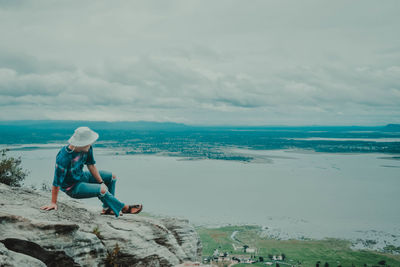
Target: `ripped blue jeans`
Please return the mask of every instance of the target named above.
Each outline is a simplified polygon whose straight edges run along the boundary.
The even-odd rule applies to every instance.
[[[120,212],[125,204],[119,201],[115,196],[115,187],[116,179],[112,179],[112,173],[107,171],[99,171],[100,175],[108,189],[103,195],[101,192],[101,186],[89,171],[84,171],[84,175],[80,181],[73,186],[70,190],[66,191],[66,194],[73,198],[81,199],[82,198],[87,198],[98,197],[103,203],[103,208],[111,208],[113,211],[116,217],[118,217]]]

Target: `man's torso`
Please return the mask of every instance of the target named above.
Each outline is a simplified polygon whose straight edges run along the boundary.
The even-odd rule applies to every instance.
[[[63,190],[64,190],[72,186],[80,180],[84,174],[83,169],[84,164],[94,164],[92,146],[89,150],[89,152],[77,152],[73,151],[66,145],[61,148],[57,155],[56,159],[56,163],[55,178]],[[87,160],[89,156],[90,160]]]

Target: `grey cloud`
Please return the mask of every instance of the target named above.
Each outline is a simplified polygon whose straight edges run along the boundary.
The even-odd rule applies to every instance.
[[[113,105],[134,105],[138,107],[161,108],[172,109],[185,108],[189,109],[198,106],[215,106],[226,105],[239,108],[278,107],[289,105],[300,107],[312,106],[322,111],[334,107],[339,110],[344,105],[351,103],[374,107],[383,106],[395,106],[400,102],[399,93],[400,68],[395,66],[382,69],[357,69],[311,68],[289,69],[282,74],[270,74],[264,77],[254,77],[250,75],[236,74],[223,74],[209,75],[200,68],[192,68],[184,62],[180,64],[173,60],[141,57],[139,60],[133,61],[125,65],[109,64],[90,72],[61,72],[46,74],[19,74],[9,69],[0,69],[0,94],[17,97],[13,102],[26,103],[27,100],[21,97],[27,95],[53,96],[53,99],[48,99],[48,105],[65,105],[69,103],[76,105],[101,105],[105,107]]]
[[[375,52],[379,54],[391,56],[400,56],[400,44],[396,46],[391,45],[384,48],[378,49]]]
[[[72,71],[75,69],[72,65],[62,62],[39,60],[35,57],[24,53],[17,53],[13,51],[2,49],[0,49],[0,68],[12,69],[21,74],[36,73],[47,73],[59,71]]]
[[[65,78],[59,77],[56,75],[45,75],[41,76],[36,74],[20,75],[15,71],[10,69],[0,69],[0,95],[5,95],[19,97],[17,96],[30,95],[56,95],[63,89],[59,87],[59,82]]]
[[[207,73],[184,64],[180,65],[172,60],[147,58],[142,57],[140,60],[131,63],[122,68],[115,68],[112,63],[104,66],[104,69],[98,71],[96,75],[104,78],[111,82],[117,83],[121,83],[128,86],[137,86],[141,92],[142,95],[146,95],[150,98],[164,98],[168,99],[172,97],[185,101],[206,102],[210,103],[225,102],[234,105],[251,107],[261,105],[253,91],[254,86],[250,80],[239,79],[234,75],[223,75],[217,78],[207,76]],[[252,95],[247,98],[246,95]]]
[[[359,103],[378,106],[395,105],[400,102],[393,88],[399,88],[397,67],[364,71],[350,68],[305,68],[284,70],[284,74],[276,73],[271,73],[263,77],[255,77],[248,75],[244,78],[240,78],[239,75],[224,74],[216,75],[217,78],[208,76],[198,69],[192,69],[184,65],[180,66],[173,61],[142,58],[142,59],[123,68],[115,69],[109,65],[97,75],[105,74],[105,79],[114,82],[120,82],[126,85],[134,85],[139,87],[142,95],[146,95],[150,98],[174,97],[186,102],[189,98],[193,102],[214,104],[223,103],[234,106],[247,108],[285,104],[316,105],[322,106],[335,104],[340,105],[347,102]],[[376,93],[385,95],[378,98]]]
[[[83,73],[77,72],[61,72],[46,74],[18,74],[15,70],[5,69],[0,69],[0,94],[3,97],[8,96],[7,100],[13,100],[9,103],[26,103],[30,99],[34,100],[36,96],[48,97],[46,105],[75,105],[83,104],[102,105],[123,104],[132,103],[135,96],[134,88],[116,84],[113,84],[95,77],[90,77]],[[26,97],[31,95],[31,99]]]
[[[379,123],[383,117],[396,122],[400,118],[399,73],[399,43],[396,33],[400,22],[398,1],[387,1],[380,3],[373,1],[354,2],[340,1],[325,3],[319,1],[281,2],[256,0],[251,4],[241,1],[145,1],[94,1],[60,1],[58,5],[49,5],[48,1],[18,1],[12,6],[0,0],[2,42],[0,46],[0,112],[13,110],[22,118],[32,110],[44,117],[58,108],[64,111],[63,116],[72,116],[74,108],[84,110],[87,118],[129,119],[173,119],[181,121],[225,122],[238,118],[244,122],[263,122],[266,114],[277,116],[268,119],[278,121],[312,123],[316,121],[340,122],[345,116],[354,121],[368,121],[368,115]]]
[[[289,70],[280,75],[281,81],[292,81],[297,84],[304,83],[315,89],[307,95],[313,97],[322,104],[328,103],[340,105],[344,102],[361,103],[377,107],[380,106],[395,106],[400,103],[400,99],[392,92],[394,88],[400,89],[400,81],[399,83],[400,74],[398,66],[393,66],[382,68],[352,68],[341,66],[340,68],[326,67],[307,69]]]
[[[11,1],[7,0],[0,0],[0,8],[6,9],[9,8],[16,8],[21,6],[22,5],[27,3],[29,1],[23,0],[15,0]]]

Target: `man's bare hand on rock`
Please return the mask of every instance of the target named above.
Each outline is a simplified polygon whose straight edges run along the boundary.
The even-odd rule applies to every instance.
[[[51,203],[51,204],[40,207],[40,209],[45,210],[53,210],[51,209],[57,210],[58,208],[56,203]]]

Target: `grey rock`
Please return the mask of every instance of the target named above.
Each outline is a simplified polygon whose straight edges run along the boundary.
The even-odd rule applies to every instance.
[[[17,253],[13,251],[7,249],[4,244],[0,243],[0,266],[8,267],[9,266],[24,266],[41,267],[45,267],[46,265],[41,261],[35,258],[25,255],[26,254]]]
[[[125,215],[119,217],[100,215],[100,209],[96,211],[90,210],[81,203],[72,199],[60,192],[57,211],[42,211],[39,207],[48,204],[51,197],[50,193],[46,193],[24,188],[13,188],[0,183],[0,237],[1,245],[0,256],[10,262],[14,260],[17,267],[17,261],[31,259],[36,262],[33,266],[44,263],[49,266],[62,262],[71,266],[103,266],[107,260],[117,263],[121,266],[173,266],[188,262],[197,262],[201,260],[202,247],[198,234],[188,221],[172,218],[155,218],[144,214],[134,215]],[[97,227],[97,236],[93,231]]]

